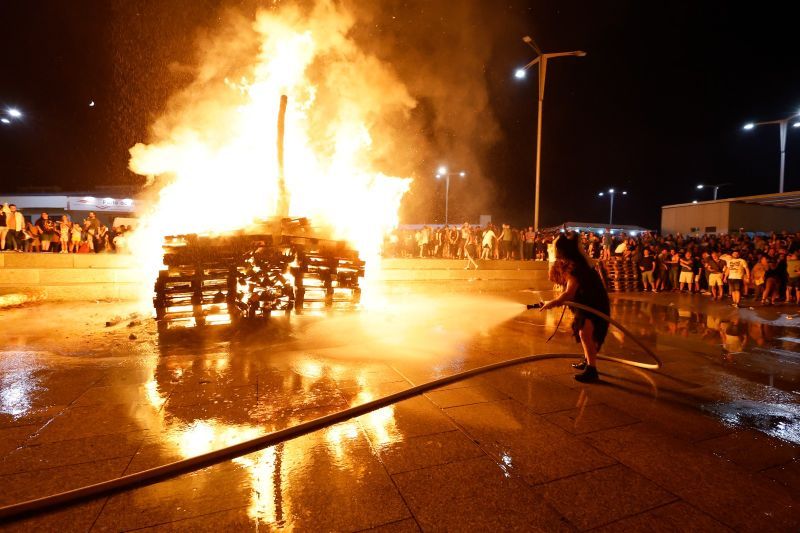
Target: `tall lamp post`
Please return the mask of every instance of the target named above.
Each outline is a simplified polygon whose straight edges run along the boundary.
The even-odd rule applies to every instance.
[[[532,48],[536,53],[537,57],[523,67],[516,70],[515,77],[521,79],[525,77],[527,70],[538,64],[539,80],[538,97],[537,135],[536,150],[536,166],[535,171],[536,177],[535,194],[534,231],[539,230],[540,179],[541,142],[542,134],[542,115],[546,76],[547,60],[554,58],[568,56],[582,57],[588,55],[583,51],[575,51],[555,53],[543,53],[531,36],[525,36],[522,40]]]
[[[449,208],[449,199],[450,177],[453,176],[465,177],[467,173],[463,171],[455,172],[448,172],[448,170],[445,166],[441,166],[437,169],[437,173],[436,175],[437,179],[445,178],[446,187],[445,210],[445,225],[448,226]]]
[[[603,198],[607,194],[610,199],[610,206],[609,223],[610,227],[613,223],[613,215],[614,199],[616,192],[614,188],[610,188],[607,192],[599,192],[598,196]],[[627,196],[627,191],[620,191],[623,196]]]
[[[699,190],[701,190],[708,186],[713,188],[713,200],[717,200],[718,198],[718,191],[720,187],[726,186],[732,184],[730,183],[722,183],[720,184],[707,185],[701,184],[699,184],[695,187]]]
[[[784,193],[784,180],[785,158],[786,147],[787,127],[790,121],[796,120],[792,125],[795,128],[800,127],[800,120],[798,120],[799,114],[795,114],[786,118],[778,120],[757,122],[752,122],[744,125],[742,129],[750,131],[756,127],[762,125],[779,124],[780,145],[780,164],[779,187],[779,192]]]

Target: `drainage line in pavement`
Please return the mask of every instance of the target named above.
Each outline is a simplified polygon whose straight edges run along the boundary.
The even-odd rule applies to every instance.
[[[261,450],[365,414],[443,386],[489,372],[521,364],[550,359],[583,357],[584,354],[546,353],[525,356],[483,366],[431,381],[394,394],[246,441],[210,452],[125,476],[36,499],[0,507],[0,522],[11,522],[40,513],[49,513],[65,507],[89,500],[107,496],[152,484]],[[599,359],[654,371],[662,366],[661,360],[640,339],[611,317],[590,307],[573,302],[565,302],[567,306],[577,308],[597,315],[616,327],[637,344],[656,363],[645,363],[614,357],[598,355]]]

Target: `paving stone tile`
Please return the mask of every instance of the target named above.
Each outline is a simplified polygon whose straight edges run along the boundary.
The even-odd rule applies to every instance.
[[[616,465],[555,481],[536,487],[536,492],[541,495],[560,513],[569,519],[571,523],[582,530],[594,528],[676,500],[675,496],[664,490],[645,478],[622,465]]]
[[[618,410],[603,404],[594,404],[582,407],[545,415],[545,419],[574,434],[579,434],[632,424],[639,420]]]
[[[759,471],[789,462],[800,457],[800,445],[789,443],[752,430],[740,430],[733,433],[719,437],[698,442],[698,446],[730,461],[751,471]]]
[[[644,531],[655,533],[681,533],[685,532],[704,533],[733,532],[728,527],[686,503],[680,501],[665,505],[637,515],[629,517],[599,528],[593,531],[605,533],[636,533]]]
[[[728,526],[738,530],[765,528],[772,530],[791,530],[799,527],[797,505],[780,485],[767,480],[759,474],[754,474],[697,446],[655,431],[643,423],[586,435],[587,442],[595,442],[625,465],[704,512]],[[629,443],[628,449],[623,449],[625,443]]]
[[[446,408],[498,400],[507,399],[507,395],[491,387],[483,386],[472,386],[468,387],[430,391],[424,395],[440,408]]]
[[[375,533],[415,533],[421,531],[414,519],[407,519],[393,522],[361,531]]]
[[[174,521],[149,527],[134,529],[138,532],[156,532],[161,533],[190,531],[194,533],[214,533],[222,531],[232,531],[243,532],[264,530],[264,527],[260,528],[258,518],[249,516],[245,507],[225,510],[182,520]],[[93,531],[98,531],[103,529],[102,525],[93,529]]]
[[[487,382],[509,396],[530,408],[533,412],[542,414],[571,409],[590,402],[590,397],[581,391],[567,387],[550,380],[535,376],[529,371],[514,371],[511,370],[493,374],[487,378]]]
[[[796,501],[800,501],[800,460],[796,460],[789,463],[764,470],[759,474],[776,482],[786,489],[789,495]]]
[[[410,514],[391,480],[356,423],[349,422],[208,468],[110,498],[95,527],[99,531],[123,530],[160,525],[233,509],[245,509],[246,514],[268,529],[279,527],[300,530],[359,530],[407,518]],[[238,520],[235,515],[220,515],[220,520]]]
[[[166,386],[162,384],[151,387],[148,383],[144,384],[128,385],[98,386],[90,387],[72,403],[70,407],[82,407],[99,405],[106,406],[118,404],[127,405],[152,405],[154,401],[161,402],[168,396],[172,387],[168,383]]]
[[[588,392],[600,403],[604,403],[635,418],[663,428],[668,433],[677,438],[690,442],[694,442],[724,435],[733,432],[733,428],[710,416],[697,407],[690,407],[685,404],[685,400],[680,403],[668,399],[660,395],[657,390],[653,390],[648,393],[638,393],[629,389],[607,385]]]
[[[147,431],[134,431],[129,433],[102,435],[54,442],[42,443],[34,442],[22,447],[0,460],[0,475],[4,475],[32,471],[122,457],[130,458],[135,454],[146,436]]]
[[[440,433],[457,429],[452,421],[437,407],[424,397],[415,397],[397,403],[370,414],[363,415],[357,418],[372,442],[377,446],[387,443],[424,435]]]
[[[36,532],[83,533],[90,530],[105,502],[105,498],[77,505],[58,511],[34,516],[18,521],[1,524],[0,529],[5,533],[15,532],[25,533]]]
[[[110,406],[98,406],[76,407],[66,409],[39,432],[33,440],[37,443],[45,443],[118,433],[125,433],[154,427],[161,423],[159,408],[143,405],[114,405]]]
[[[35,424],[34,425],[16,426],[4,428],[0,428],[0,459],[21,446],[33,435],[37,432],[40,426]]]
[[[130,456],[78,464],[63,466],[42,470],[30,471],[0,476],[0,485],[3,489],[0,493],[0,505],[5,505],[42,497],[114,478],[120,476],[130,460]]]
[[[441,433],[410,438],[401,441],[391,442],[378,448],[380,458],[390,474],[432,466],[484,455],[484,452],[461,431],[456,430]]]
[[[517,474],[529,484],[537,484],[615,464],[615,460],[582,442],[579,438],[552,424],[515,401],[503,401],[452,408],[445,410],[483,449],[508,471]]]
[[[723,523],[738,531],[762,532],[767,531],[800,531],[800,505],[783,491],[770,482],[766,482],[754,475],[748,476],[735,473],[723,472],[719,480],[699,487],[679,491],[679,497]]]
[[[33,407],[27,410],[23,413],[16,414],[6,413],[0,413],[0,429],[34,425],[43,426],[64,411],[68,405],[54,405],[45,407]]]
[[[510,476],[489,459],[476,458],[458,462],[395,474],[393,477],[422,530],[463,531],[567,531],[571,529],[568,522],[515,477]]]

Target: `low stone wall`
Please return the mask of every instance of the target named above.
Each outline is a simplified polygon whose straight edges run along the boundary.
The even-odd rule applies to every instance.
[[[428,284],[433,289],[448,291],[477,290],[488,291],[517,290],[521,289],[548,290],[552,289],[552,285],[547,278],[547,263],[528,261],[477,261],[480,268],[465,270],[466,261],[460,260],[430,259],[383,259],[377,278],[386,285],[415,285]]]
[[[128,255],[102,254],[49,254],[0,252],[0,294],[15,293],[27,294],[37,299],[59,300],[138,299],[152,282],[141,279],[141,273],[134,267],[132,257]],[[454,292],[467,291],[499,291],[525,289],[546,290],[552,288],[547,279],[546,263],[514,261],[478,261],[479,269],[464,270],[465,262],[457,260],[419,259],[384,259],[377,277],[389,290],[425,286],[427,290]]]
[[[132,267],[132,258],[126,255],[104,254],[49,254],[4,252],[0,256],[0,292],[17,292],[30,295],[37,299],[59,300],[137,299],[141,293],[143,281],[139,270]]]

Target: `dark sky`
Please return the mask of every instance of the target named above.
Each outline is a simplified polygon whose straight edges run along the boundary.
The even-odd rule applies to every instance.
[[[373,3],[376,17],[397,16],[405,28],[434,26],[431,55],[445,49],[456,66],[470,46],[448,48],[455,36],[487,52],[481,71],[498,134],[477,154],[476,169],[466,169],[492,184],[482,206],[466,213],[458,209],[474,191],[467,180],[451,189],[451,215],[476,217],[479,211],[519,224],[532,222],[536,102],[536,76],[521,82],[513,78],[513,70],[533,57],[520,38],[529,32],[546,51],[587,50],[588,57],[559,59],[549,62],[544,117],[541,226],[569,220],[606,221],[609,204],[596,193],[611,186],[629,191],[615,206],[615,222],[659,226],[660,205],[710,198],[710,191],[695,191],[696,183],[733,183],[719,190],[721,196],[776,192],[778,180],[778,127],[769,125],[746,133],[740,128],[746,121],[784,118],[800,110],[800,64],[796,57],[796,20],[777,3],[762,2],[736,8],[733,2],[466,1],[428,2],[393,0]],[[147,138],[147,127],[163,109],[169,95],[188,81],[174,65],[192,62],[197,34],[217,23],[220,6],[251,9],[254,1],[190,0],[30,0],[12,0],[2,6],[3,30],[0,34],[0,107],[16,106],[25,113],[24,120],[0,127],[0,192],[27,186],[59,186],[66,190],[83,190],[97,185],[138,184],[140,179],[126,170],[128,147]],[[391,62],[422,41],[407,31],[397,31],[390,42],[379,23],[372,38],[383,40],[375,52]],[[785,190],[800,189],[800,129],[789,130]],[[408,216],[430,220],[442,216],[441,193],[435,183],[420,190],[434,199]],[[437,163],[428,157],[415,162],[419,175],[428,176]],[[448,9],[469,8],[470,18],[448,20]],[[470,147],[472,141],[453,131],[454,142]]]

